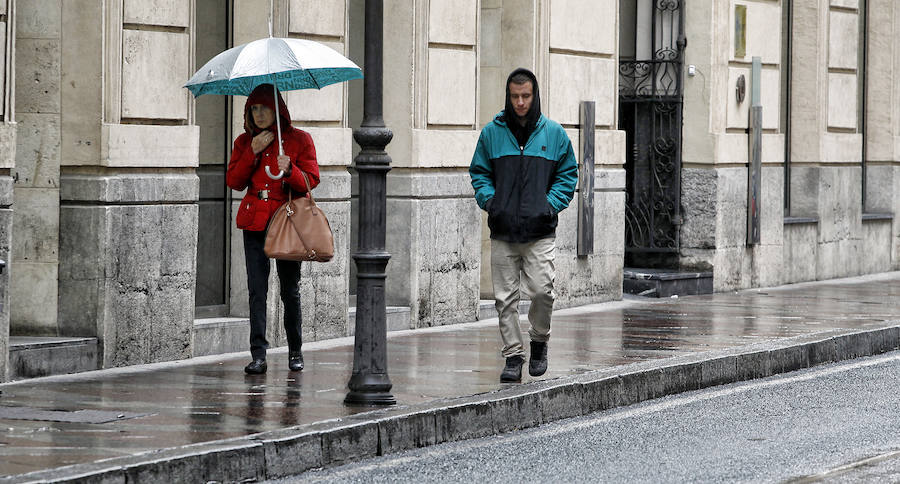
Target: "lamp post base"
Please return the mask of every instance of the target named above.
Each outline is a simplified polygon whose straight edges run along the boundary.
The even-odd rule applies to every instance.
[[[352,375],[348,386],[350,391],[345,398],[344,403],[348,405],[373,406],[393,405],[397,403],[395,398],[390,392],[392,385],[386,373],[356,373]]]
[[[350,406],[378,406],[395,405],[397,402],[394,396],[387,392],[365,392],[351,391],[345,396],[344,404]]]

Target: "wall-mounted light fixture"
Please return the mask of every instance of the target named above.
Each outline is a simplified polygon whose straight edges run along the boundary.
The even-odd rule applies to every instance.
[[[735,91],[737,104],[740,104],[744,102],[746,91],[746,82],[745,77],[742,73],[737,79]]]

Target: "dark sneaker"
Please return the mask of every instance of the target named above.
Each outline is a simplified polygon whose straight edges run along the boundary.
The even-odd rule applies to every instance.
[[[267,369],[267,364],[265,359],[255,359],[245,367],[244,371],[249,374],[262,374],[266,373]]]
[[[292,353],[292,351],[289,355],[289,367],[290,371],[299,371],[303,370],[304,366],[304,362],[303,357],[301,352]]]
[[[540,376],[544,374],[548,367],[548,342],[537,342],[533,341],[530,343],[531,353],[531,357],[529,363],[529,374],[532,376]]]
[[[506,358],[506,364],[500,378],[501,382],[521,382],[521,372],[524,362],[524,357],[517,355]]]

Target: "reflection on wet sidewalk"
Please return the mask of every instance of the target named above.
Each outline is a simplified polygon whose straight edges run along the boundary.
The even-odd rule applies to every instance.
[[[0,474],[8,475],[194,443],[221,439],[341,417],[369,409],[344,407],[343,402],[352,364],[351,345],[312,345],[305,350],[307,368],[301,373],[288,372],[286,351],[270,353],[268,374],[253,376],[243,374],[247,355],[168,365],[31,380],[0,386],[2,406],[24,407],[19,412],[32,411],[31,420],[0,418]],[[549,372],[539,379],[555,378],[627,363],[719,349],[833,329],[862,328],[900,317],[900,272],[862,282],[838,282],[663,300],[634,301],[561,310],[554,313]],[[498,377],[503,364],[498,352],[499,337],[495,319],[480,323],[393,334],[389,337],[389,371],[394,387],[392,392],[401,405],[487,392],[501,388]],[[92,423],[65,416],[85,408],[117,417],[105,423]]]

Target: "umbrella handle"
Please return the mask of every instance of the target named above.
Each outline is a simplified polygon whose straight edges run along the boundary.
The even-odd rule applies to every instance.
[[[275,105],[276,130],[279,152],[279,156],[284,154],[281,136],[280,114],[279,111],[278,92],[274,77],[273,78],[274,103]],[[276,176],[272,174],[268,165],[264,167],[266,172],[271,179],[276,180],[280,179],[284,176],[284,172],[280,170],[278,175]]]
[[[271,179],[276,180],[280,179],[284,176],[284,172],[280,170],[279,171],[278,175],[273,175],[271,171],[269,166],[265,166],[265,171],[266,173]]]

